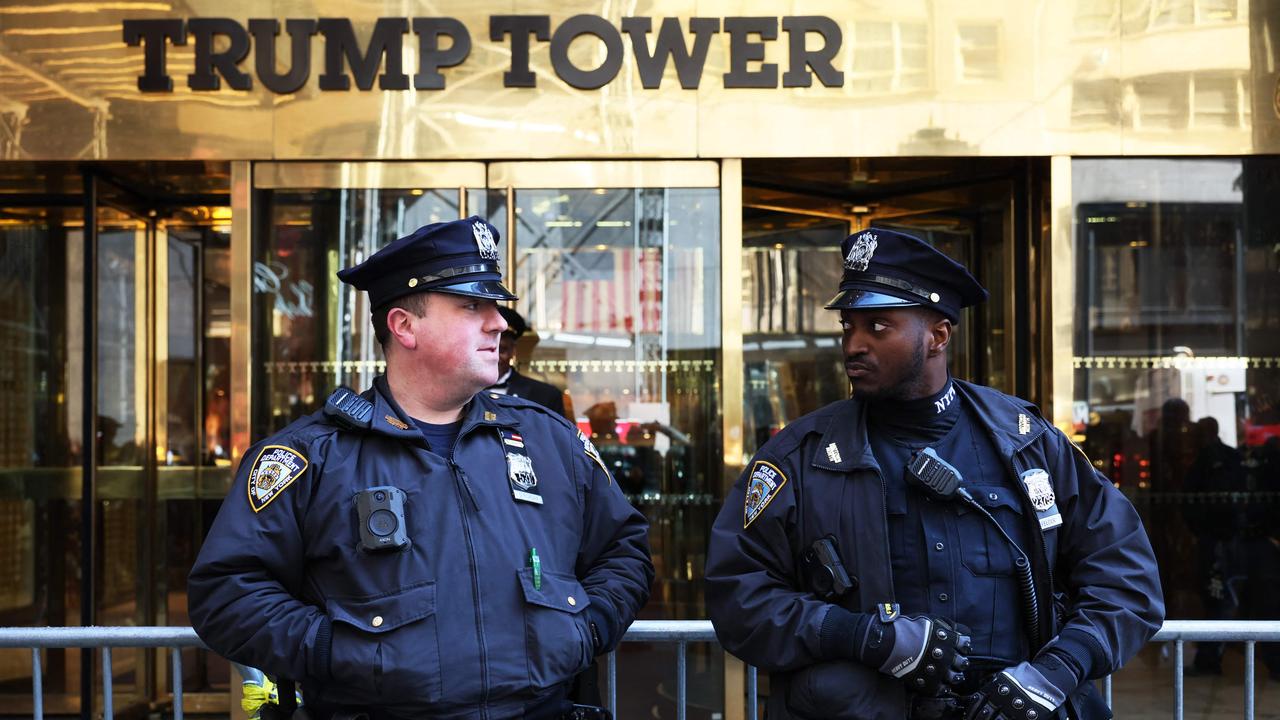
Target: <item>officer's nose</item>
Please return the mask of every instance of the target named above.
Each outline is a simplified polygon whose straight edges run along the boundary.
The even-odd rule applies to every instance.
[[[488,305],[487,310],[486,322],[484,328],[485,332],[489,333],[500,334],[508,329],[508,324],[505,319],[498,310],[498,305],[495,301]]]
[[[866,334],[860,331],[856,325],[854,326],[846,326],[842,338],[842,349],[845,357],[865,354],[868,350],[866,340]]]

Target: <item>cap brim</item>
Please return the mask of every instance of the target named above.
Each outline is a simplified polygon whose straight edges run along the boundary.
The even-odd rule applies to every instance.
[[[881,293],[859,289],[840,290],[825,306],[826,309],[849,309],[911,307],[921,305],[921,303]]]
[[[509,301],[519,299],[513,293],[503,286],[501,282],[494,280],[478,280],[469,282],[455,283],[450,285],[424,288],[428,291],[470,296],[496,300]]]

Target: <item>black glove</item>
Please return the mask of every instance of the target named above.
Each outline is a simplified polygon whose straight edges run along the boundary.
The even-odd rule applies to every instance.
[[[968,665],[967,655],[971,646],[966,628],[954,626],[944,619],[926,616],[902,617],[896,604],[881,603],[877,614],[870,617],[856,653],[860,660],[884,673],[903,680],[907,690],[920,695],[937,696],[964,681],[964,671]]]
[[[1065,703],[1068,691],[1075,688],[1062,688],[1052,682],[1034,664],[1025,661],[997,674],[972,696],[966,710],[965,720],[1047,720]]]

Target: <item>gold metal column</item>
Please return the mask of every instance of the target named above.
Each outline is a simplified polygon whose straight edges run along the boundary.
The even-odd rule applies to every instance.
[[[505,205],[505,218],[506,256],[505,260],[507,270],[503,278],[511,292],[517,296],[522,292],[517,283],[518,276],[517,269],[518,256],[515,239],[516,225],[516,201],[514,195],[515,189],[508,184],[504,189]],[[508,304],[514,309],[514,301]]]
[[[742,319],[742,161],[738,159],[721,160],[720,190],[721,198],[721,333],[722,362],[721,367],[722,428],[724,473],[722,495],[726,495],[743,468],[744,365]],[[745,718],[745,664],[726,652],[724,668],[725,718]]]
[[[1073,339],[1075,281],[1073,255],[1073,222],[1071,157],[1054,155],[1050,161],[1051,224],[1047,274],[1054,279],[1049,288],[1050,345],[1052,349],[1044,375],[1051,378],[1048,401],[1051,421],[1066,432],[1072,424],[1072,407],[1074,396]]]
[[[230,417],[231,452],[233,470],[251,443],[252,373],[251,313],[253,272],[252,251],[252,164],[246,161],[231,162],[231,194],[232,216],[230,245],[231,263],[231,326],[230,349],[231,378]]]
[[[721,162],[721,200],[722,382],[721,395],[723,399],[722,426],[725,494],[743,469],[744,461],[743,455],[744,371],[742,317],[742,161],[738,159],[726,159]]]

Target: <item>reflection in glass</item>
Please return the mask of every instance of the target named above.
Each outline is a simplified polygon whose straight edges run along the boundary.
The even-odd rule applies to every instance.
[[[365,389],[382,369],[381,350],[372,332],[367,296],[337,282],[336,271],[358,263],[389,242],[426,224],[459,218],[458,189],[421,190],[336,189],[264,190],[258,193],[259,216],[255,240],[253,292],[253,357],[263,360],[254,367],[253,426],[255,437],[264,437],[319,407],[335,386],[342,385]],[[500,257],[505,257],[505,246],[499,245]]]
[[[82,233],[67,222],[80,220],[77,208],[67,217],[61,209],[0,210],[0,383],[6,400],[0,405],[0,626],[76,625],[79,621],[80,498],[79,467],[81,447],[80,389],[83,288],[81,284]],[[0,657],[7,707],[14,711],[30,705],[31,679],[29,651],[0,649]],[[54,697],[78,692],[79,652],[53,649],[44,655],[44,688]]]
[[[1274,587],[1280,576],[1280,380],[1280,286],[1275,280],[1280,264],[1275,238],[1280,222],[1275,199],[1280,191],[1280,164],[1271,158],[1206,160],[1078,160],[1072,162],[1077,256],[1074,433],[1099,470],[1134,501],[1146,524],[1158,558],[1169,618],[1280,618]],[[1188,661],[1201,676],[1187,682],[1240,685],[1242,659],[1236,649],[1206,642],[1195,648]],[[1272,676],[1280,679],[1280,649],[1262,643],[1257,655]],[[1146,657],[1132,663],[1118,681],[1140,683],[1157,659]],[[1189,717],[1216,710],[1189,708]]]
[[[744,221],[743,254],[743,341],[745,393],[744,452],[750,455],[788,423],[827,404],[848,397],[849,387],[842,368],[839,316],[823,307],[839,285],[842,268],[840,244],[849,232],[849,222],[753,209]]]
[[[722,465],[718,388],[720,347],[719,193],[713,189],[653,189],[548,189],[515,191],[516,305],[537,336],[521,338],[537,347],[521,349],[522,372],[567,390],[579,429],[590,437],[621,487],[650,522],[650,542],[657,576],[644,618],[703,618],[706,614],[701,582],[709,526],[719,508]],[[621,674],[630,680],[619,692],[620,717],[638,716],[657,702],[664,716],[675,713],[668,688],[673,686],[665,656],[632,646],[623,649]],[[722,707],[722,655],[690,647],[690,700],[694,707],[712,710]]]
[[[157,506],[151,524],[157,544],[154,550],[155,565],[152,592],[157,624],[183,626],[191,624],[187,611],[186,578],[208,528],[230,486],[230,293],[229,234],[225,226],[168,225],[160,235],[167,244],[163,267],[167,287],[158,294],[158,322],[164,321],[168,332],[158,337],[157,385],[165,391],[156,401],[163,427],[159,428],[156,491]],[[184,685],[189,691],[222,688],[228,679],[226,661],[206,651],[184,650]]]
[[[145,391],[145,359],[138,356],[145,338],[138,335],[145,323],[138,322],[138,314],[146,311],[139,303],[141,292],[137,275],[139,262],[145,262],[146,230],[142,224],[113,218],[104,218],[99,230],[98,307],[112,310],[98,313],[98,374],[99,378],[97,458],[100,465],[140,465],[145,433],[143,422],[144,405],[137,393]],[[121,224],[115,227],[106,223],[112,220]]]
[[[148,446],[147,409],[150,366],[147,357],[148,332],[147,277],[150,226],[146,223],[114,210],[98,209],[97,334],[98,405],[96,455],[99,469],[97,493],[102,564],[97,572],[96,621],[104,625],[143,625],[150,611],[147,585],[150,578],[148,543],[150,530],[143,518],[147,492],[146,451]],[[123,648],[113,655],[112,672],[123,704],[133,701],[146,681],[143,650]]]

